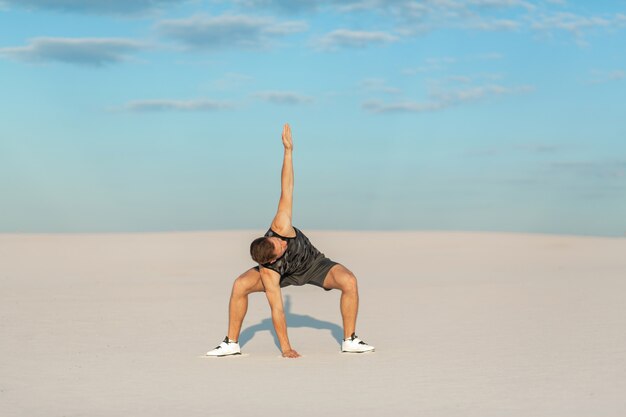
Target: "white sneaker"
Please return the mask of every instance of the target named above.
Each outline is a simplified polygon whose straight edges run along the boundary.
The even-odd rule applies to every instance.
[[[360,339],[353,333],[351,337],[343,340],[342,345],[342,352],[347,353],[361,353],[374,351],[375,349],[374,347],[369,345]]]
[[[210,351],[206,353],[207,356],[211,356],[220,357],[232,355],[240,355],[241,353],[240,346],[238,342],[230,341],[227,336],[217,347]]]

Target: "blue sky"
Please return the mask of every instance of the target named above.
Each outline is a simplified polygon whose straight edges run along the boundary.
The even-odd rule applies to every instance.
[[[290,122],[294,135],[295,196],[293,222],[302,229],[475,230],[623,236],[626,231],[626,127],[623,117],[626,91],[626,1],[520,0],[356,0],[352,1],[256,0],[227,1],[177,0],[0,0],[0,192],[2,196],[0,232],[93,232],[250,229],[266,229],[275,211],[280,192],[281,124]]]

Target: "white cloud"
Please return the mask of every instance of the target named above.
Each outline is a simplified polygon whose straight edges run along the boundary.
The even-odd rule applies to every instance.
[[[608,79],[611,80],[620,80],[626,78],[626,71],[622,70],[616,70],[608,73]]]
[[[289,13],[311,12],[316,10],[325,2],[314,0],[235,0],[235,3],[239,4],[246,8],[267,8]]]
[[[390,86],[387,84],[386,80],[378,78],[369,78],[363,80],[359,83],[360,87],[368,91],[375,92],[379,92],[389,94],[398,94],[402,91],[398,88]]]
[[[551,15],[543,16],[535,20],[532,24],[533,29],[545,31],[558,30],[568,31],[577,36],[582,36],[584,30],[601,27],[608,27],[613,24],[613,20],[602,17],[592,16],[582,16],[567,12],[560,12]]]
[[[566,31],[576,36],[579,42],[585,31],[596,28],[622,27],[626,26],[626,14],[622,13],[606,16],[594,15],[584,16],[568,12],[566,2],[560,0],[544,1],[506,0],[426,0],[422,1],[408,0],[357,0],[342,2],[337,10],[346,13],[370,13],[394,20],[396,24],[395,33],[407,36],[413,36],[440,29],[453,29],[491,31],[514,31],[531,30],[543,32],[557,30]]]
[[[209,49],[221,47],[233,47],[256,48],[268,46],[272,39],[307,30],[306,23],[298,21],[277,22],[275,19],[242,15],[201,16],[197,15],[186,19],[179,19],[163,20],[157,24],[157,30],[163,35],[192,48],[201,49]]]
[[[312,102],[313,100],[311,97],[305,96],[297,93],[284,91],[266,91],[262,92],[258,92],[254,94],[255,97],[261,100],[277,104],[284,104],[288,105],[301,104],[307,104]]]
[[[364,109],[373,113],[389,113],[412,112],[417,113],[440,110],[446,106],[443,103],[431,102],[397,101],[398,102],[387,103],[377,100],[370,100],[363,103],[363,107]]]
[[[207,99],[187,100],[157,99],[152,99],[148,100],[137,100],[129,102],[120,109],[124,111],[135,112],[171,111],[212,111],[230,109],[234,107],[233,103],[224,101],[211,100]]]
[[[120,14],[137,13],[152,10],[169,5],[186,2],[188,0],[3,0],[5,5],[23,8],[29,8],[55,10],[78,13],[109,14]]]
[[[87,66],[99,66],[128,60],[131,54],[145,48],[144,44],[132,40],[107,38],[34,38],[28,46],[0,48],[0,55],[15,60],[31,62],[37,62],[54,61]]]
[[[467,84],[472,82],[472,77],[468,76],[460,75],[453,75],[455,76],[451,76],[447,77],[447,80],[459,83]]]
[[[426,73],[431,72],[442,71],[446,69],[453,64],[457,62],[457,58],[447,57],[439,57],[437,58],[429,58],[425,60],[423,64],[417,67],[407,68],[403,69],[402,73],[406,75],[415,75],[421,73]]]
[[[495,19],[491,20],[485,19],[473,19],[467,24],[467,28],[485,31],[495,31],[516,30],[520,28],[521,26],[520,22],[515,21],[507,19]]]
[[[409,36],[443,28],[458,28],[478,30],[507,30],[518,29],[522,24],[516,19],[499,16],[503,11],[519,9],[527,13],[532,11],[536,8],[532,3],[521,0],[431,0],[418,2],[413,0],[361,0],[346,3],[338,9],[344,12],[364,11],[391,17],[397,21],[399,25],[397,32]]]
[[[239,87],[244,84],[248,83],[254,78],[248,75],[237,73],[227,73],[223,75],[223,76],[212,81],[209,85],[211,88],[219,90],[228,90],[233,89]]]
[[[375,31],[356,31],[345,29],[337,29],[317,39],[315,43],[316,46],[322,49],[335,49],[345,47],[360,48],[378,44],[385,44],[395,42],[400,39],[398,37],[385,32]]]
[[[588,82],[592,84],[596,84],[605,83],[613,81],[617,81],[622,80],[626,78],[626,71],[622,70],[614,70],[610,71],[593,71],[592,73],[593,77]]]
[[[343,47],[362,47],[374,44],[383,44],[397,41],[401,38],[418,36],[438,30],[531,32],[548,33],[555,31],[564,31],[574,35],[578,43],[583,44],[586,32],[595,28],[619,28],[626,27],[626,13],[607,15],[579,15],[571,12],[574,6],[569,6],[565,0],[235,0],[234,4],[247,13],[251,8],[255,10],[262,9],[298,14],[329,13],[334,18],[343,14],[359,21],[359,28],[340,28],[318,39],[312,44],[320,49],[335,49]],[[365,22],[376,22],[377,30],[371,27]]]
[[[475,83],[479,83],[491,85],[498,81],[502,80],[505,77],[501,74],[487,73],[477,73],[469,75],[461,75],[457,74],[435,79],[425,79],[431,91],[431,96],[437,95],[436,91],[449,91],[451,85],[466,85],[465,89],[469,89],[468,85]]]
[[[424,60],[422,65],[415,67],[403,68],[401,71],[402,74],[409,76],[425,73],[431,73],[435,72],[440,73],[445,72],[453,67],[464,63],[476,61],[490,61],[502,59],[505,56],[495,53],[487,53],[485,54],[481,54],[455,58],[451,57],[447,57],[429,58]],[[481,74],[479,78],[488,79],[492,80],[501,78],[501,74]]]
[[[522,93],[531,91],[534,89],[529,86],[513,87],[508,87],[497,85],[487,85],[483,86],[473,87],[461,90],[451,91],[440,91],[431,93],[431,97],[435,99],[437,102],[446,103],[447,105],[451,105],[467,101],[474,101],[491,96],[497,96]]]
[[[467,0],[466,3],[470,6],[484,7],[497,8],[523,8],[527,10],[535,10],[536,6],[531,3],[527,1],[519,0]]]
[[[530,92],[535,88],[529,86],[509,87],[497,85],[486,85],[451,91],[441,91],[431,92],[427,101],[418,102],[412,101],[402,101],[387,103],[377,100],[371,100],[363,103],[363,108],[368,111],[375,113],[385,113],[408,112],[418,113],[441,110],[464,103],[477,101],[493,97]]]

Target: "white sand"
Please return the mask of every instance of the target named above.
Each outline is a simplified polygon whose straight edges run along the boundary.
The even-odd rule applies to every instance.
[[[221,341],[226,333],[228,300],[232,279],[253,265],[248,256],[249,242],[263,231],[105,235],[0,235],[0,413],[1,417],[112,416],[371,416],[396,415],[418,416],[623,417],[626,413],[626,239],[512,234],[404,232],[305,232],[322,252],[351,269],[359,278],[361,297],[358,335],[378,348],[374,354],[339,354],[339,292],[327,293],[313,286],[286,288],[282,293],[289,298],[290,341],[304,357],[294,360],[281,358],[272,336],[267,303],[263,294],[252,295],[242,338],[244,356],[227,358],[207,358],[202,355]]]

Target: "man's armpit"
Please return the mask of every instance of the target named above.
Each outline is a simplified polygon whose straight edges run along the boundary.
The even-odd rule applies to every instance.
[[[273,286],[280,287],[280,274],[273,270],[260,266],[259,269],[260,274],[263,285],[267,288],[268,286],[273,287]]]

